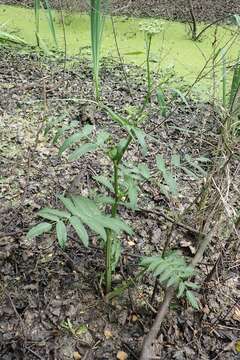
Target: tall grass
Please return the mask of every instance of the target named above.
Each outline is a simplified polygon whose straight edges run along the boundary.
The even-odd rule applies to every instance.
[[[109,0],[91,0],[91,10],[90,14],[91,26],[91,47],[92,53],[93,73],[95,92],[96,100],[98,101],[100,97],[99,72],[100,62],[100,56],[101,48],[103,33],[104,26],[106,14],[109,4]]]
[[[43,42],[43,41],[40,36],[40,8],[44,8],[46,13],[48,24],[49,29],[53,39],[55,45],[57,48],[57,41],[54,23],[52,13],[52,11],[49,3],[48,0],[34,0],[34,4],[35,24],[35,31],[36,43],[39,48]]]

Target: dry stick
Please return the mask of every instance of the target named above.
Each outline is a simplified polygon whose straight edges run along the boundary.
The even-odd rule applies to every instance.
[[[193,234],[200,236],[205,236],[205,234],[200,231],[199,231],[195,229],[194,228],[182,223],[171,217],[167,215],[162,211],[143,209],[145,208],[141,208],[138,210],[137,211],[150,213],[164,218],[165,219],[170,222],[177,226],[182,228],[192,233]]]
[[[193,5],[191,0],[188,0],[189,11],[192,19],[192,24],[191,28],[192,34],[192,39],[195,40],[196,40],[197,29],[197,25],[195,16],[193,8]]]
[[[176,289],[173,285],[166,290],[163,302],[161,304],[154,322],[148,334],[145,338],[143,345],[142,351],[140,356],[140,360],[149,360],[156,359],[154,348],[154,343],[158,336],[162,323],[168,312],[171,302],[174,297]],[[218,222],[216,222],[214,226],[204,238],[202,242],[201,242],[197,251],[191,262],[191,266],[195,267],[201,259],[206,249],[211,241],[218,226]]]

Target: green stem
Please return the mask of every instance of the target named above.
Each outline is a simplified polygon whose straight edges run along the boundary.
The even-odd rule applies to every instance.
[[[122,159],[130,144],[133,139],[132,135],[128,135],[127,139],[126,137],[126,142],[124,146],[121,151],[121,153],[117,160],[114,161],[114,202],[112,206],[111,216],[114,218],[117,214],[117,212],[119,201],[119,164],[121,163]],[[105,275],[106,287],[106,291],[107,295],[111,290],[112,284],[112,254],[113,238],[113,234],[112,230],[108,229],[107,232],[107,238],[105,256],[105,268],[106,266]],[[145,100],[144,104],[140,112],[140,114],[142,110],[143,112],[146,105],[147,101]]]
[[[113,235],[113,231],[109,229],[107,231],[106,253],[106,291],[107,295],[111,290],[112,284],[112,255]],[[119,197],[119,186],[118,182],[119,174],[119,163],[115,161],[114,164],[114,203],[112,207],[112,211],[111,214],[113,218],[116,217],[118,205]]]
[[[147,85],[148,87],[147,92],[147,96],[148,100],[150,100],[151,92],[151,81],[150,64],[150,54],[152,39],[152,35],[150,34],[145,35],[147,36],[146,42],[147,48],[147,56],[146,60],[147,72]]]

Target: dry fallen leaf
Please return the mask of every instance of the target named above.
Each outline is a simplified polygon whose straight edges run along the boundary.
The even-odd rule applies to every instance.
[[[105,335],[106,339],[112,338],[113,336],[112,332],[109,328],[105,328],[104,333],[104,337]]]
[[[129,242],[128,240],[128,244],[130,247],[135,246],[135,242],[130,240]]]
[[[81,358],[81,356],[79,352],[74,352],[73,355],[73,359],[76,360],[80,360]]]
[[[128,357],[127,353],[126,353],[123,351],[118,351],[117,355],[117,359],[120,360],[126,360]]]
[[[133,313],[131,320],[133,321],[131,322],[136,322],[138,320],[138,316],[134,314]]]
[[[234,312],[232,318],[237,321],[240,321],[240,308],[238,307],[237,306],[234,310]]]

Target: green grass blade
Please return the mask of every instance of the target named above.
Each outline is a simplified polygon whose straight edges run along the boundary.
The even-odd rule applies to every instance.
[[[226,108],[227,102],[226,85],[227,79],[226,62],[226,52],[224,51],[222,51],[222,97],[223,107]]]
[[[91,46],[92,52],[93,72],[94,82],[96,99],[99,100],[100,93],[99,86],[99,69],[100,57],[101,45],[103,36],[103,32],[105,20],[105,12],[108,7],[108,1],[104,0],[103,6],[101,6],[101,0],[91,0],[91,10],[90,14],[91,22]]]
[[[49,1],[47,0],[43,0],[43,2],[45,6],[48,23],[49,28],[54,41],[56,48],[57,46],[57,41],[55,29],[52,13],[51,6],[50,8]]]
[[[235,101],[237,97],[240,87],[240,56],[239,56],[236,63],[234,70],[231,87],[229,102],[229,109],[230,113],[231,113],[234,107]]]

